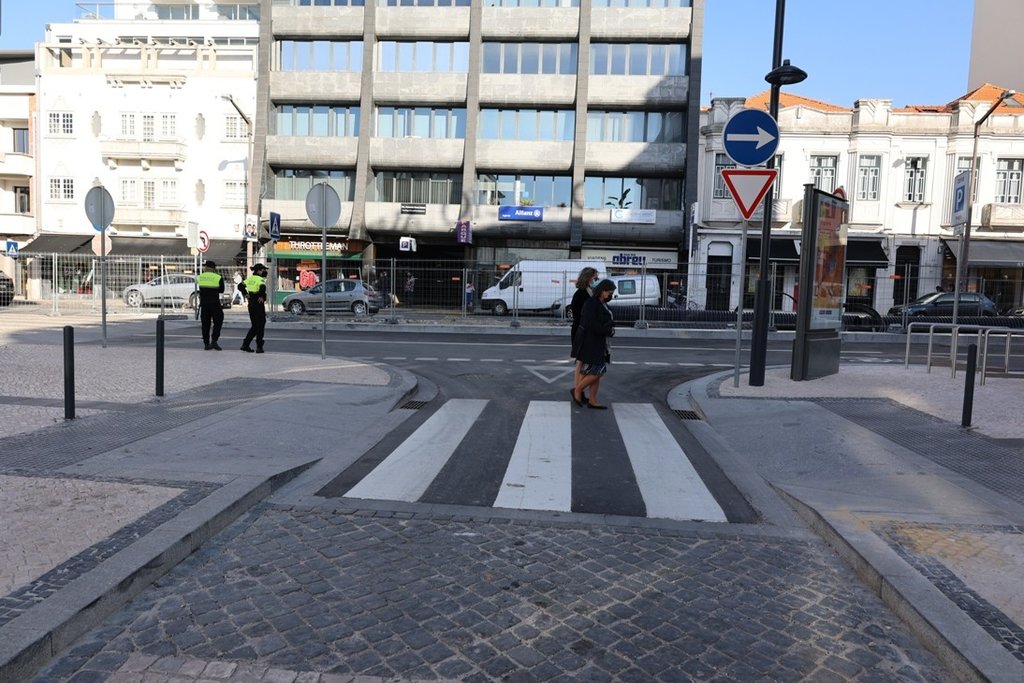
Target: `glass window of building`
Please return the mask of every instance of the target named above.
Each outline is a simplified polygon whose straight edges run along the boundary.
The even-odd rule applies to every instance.
[[[647,178],[600,176],[587,176],[584,181],[584,209],[621,208],[671,210],[680,210],[682,205],[682,178]]]
[[[309,41],[281,40],[278,43],[279,53],[279,71],[316,72],[360,72],[362,68],[362,41]]]
[[[810,158],[810,169],[811,181],[817,189],[830,193],[834,192],[838,159],[836,156],[812,155]]]
[[[995,203],[1016,204],[1021,204],[1022,172],[1024,165],[1024,160],[1020,159],[1001,158],[997,160]]]
[[[656,44],[636,43],[632,44],[602,43],[591,43],[591,56],[590,65],[591,73],[597,75],[687,75],[685,46],[677,44]]]
[[[461,204],[461,191],[462,183],[460,174],[416,172],[381,171],[374,176],[376,201],[393,203],[410,202],[434,204]]]
[[[526,74],[538,74],[540,71],[540,46],[536,43],[523,43],[521,51],[521,65],[519,73]]]
[[[479,205],[516,206],[526,205],[563,207],[571,204],[571,176],[518,175],[512,174],[480,174],[477,179],[477,201]]]
[[[904,172],[904,184],[903,201],[909,202],[922,203],[925,199],[926,181],[927,161],[927,157],[919,156],[906,157]]]
[[[731,198],[731,194],[723,178],[722,173],[723,170],[731,169],[736,167],[735,163],[731,161],[725,153],[716,153],[715,158],[714,183],[713,198],[718,199],[727,199]]]
[[[14,186],[15,204],[15,212],[21,214],[27,214],[31,213],[30,187],[26,186]]]
[[[465,109],[435,109],[424,107],[413,108],[391,107],[379,107],[377,111],[376,137],[405,137],[436,138],[442,135],[447,139],[463,139],[465,135]],[[437,119],[445,119],[439,123]]]
[[[335,189],[342,201],[353,201],[353,186],[351,182],[355,172],[336,169],[274,169],[274,198],[284,200],[304,200],[308,192],[316,183],[325,182]],[[245,198],[244,183],[239,183],[242,187],[242,202]]]
[[[881,157],[877,155],[860,155],[858,159],[858,176],[856,197],[858,200],[875,201],[879,200]]]

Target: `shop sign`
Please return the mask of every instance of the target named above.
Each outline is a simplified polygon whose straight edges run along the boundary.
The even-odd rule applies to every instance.
[[[402,203],[400,207],[400,213],[403,215],[426,215],[426,204],[418,203]]]
[[[525,221],[543,221],[543,207],[515,206],[498,206],[498,219],[502,221],[506,220]]]
[[[610,223],[656,224],[657,211],[653,209],[633,209],[613,208],[610,213]]]
[[[283,256],[287,256],[289,252],[322,252],[324,243],[320,240],[285,240],[276,243],[275,253]],[[349,248],[357,245],[350,245],[348,240],[342,241],[333,240],[327,242],[327,253],[345,254],[361,251],[361,244],[356,248]]]
[[[647,269],[674,270],[678,269],[678,256],[675,251],[645,250],[638,250],[590,249],[584,248],[581,253],[581,258],[585,260],[594,259],[603,261],[607,268],[620,268],[639,269],[646,266]]]

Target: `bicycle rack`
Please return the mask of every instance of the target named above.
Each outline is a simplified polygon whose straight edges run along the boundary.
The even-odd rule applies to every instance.
[[[1009,373],[1009,362],[1012,339],[1017,336],[1024,337],[1024,331],[1005,327],[991,327],[975,325],[952,325],[945,323],[914,323],[907,325],[907,340],[905,352],[904,367],[909,367],[911,342],[915,329],[927,328],[928,340],[926,359],[926,372],[931,373],[936,328],[950,329],[950,355],[951,377],[956,378],[959,341],[961,332],[976,336],[980,352],[980,385],[984,385],[988,371],[988,346],[991,335],[1005,335],[1002,372]]]

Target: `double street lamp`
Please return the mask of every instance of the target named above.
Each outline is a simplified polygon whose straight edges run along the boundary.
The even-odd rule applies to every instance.
[[[1014,96],[1016,93],[1013,89],[1004,91],[985,113],[974,125],[972,150],[967,202],[966,220],[959,245],[954,286],[953,324],[957,323],[958,317],[962,278],[966,276],[974,199],[976,190],[975,185],[979,135],[981,127],[986,121],[1004,101]]]
[[[764,199],[759,264],[759,274],[755,286],[754,315],[751,342],[751,359],[748,379],[750,386],[763,386],[765,373],[768,325],[770,309],[770,292],[768,275],[774,189],[770,185]],[[773,69],[764,78],[770,85],[769,114],[777,121],[781,86],[803,82],[807,77],[807,72],[790,64],[789,60],[782,61],[782,51],[785,5],[784,0],[777,0],[776,7],[773,59]],[[775,165],[774,157],[767,160],[767,168],[772,169]]]

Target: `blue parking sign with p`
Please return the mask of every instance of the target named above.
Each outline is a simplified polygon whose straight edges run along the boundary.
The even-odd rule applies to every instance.
[[[971,171],[964,171],[956,176],[954,183],[952,209],[952,225],[958,225],[967,223],[968,219],[969,198],[968,197],[971,175]]]

